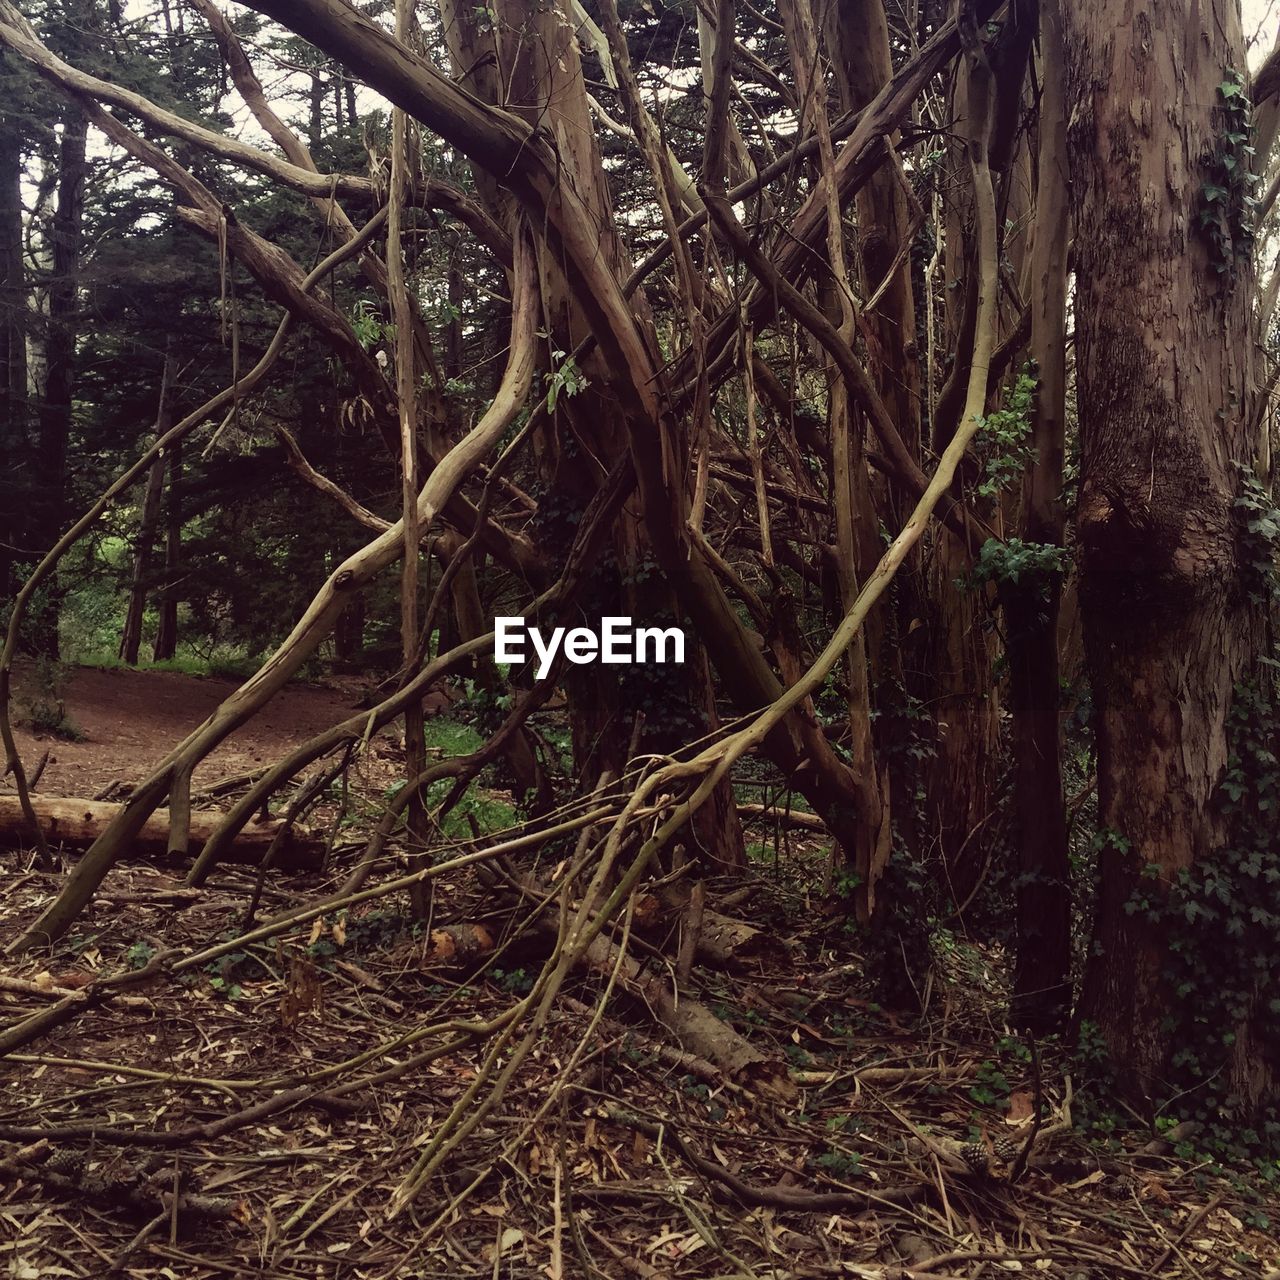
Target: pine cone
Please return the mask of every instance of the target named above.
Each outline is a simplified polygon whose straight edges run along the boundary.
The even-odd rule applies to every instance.
[[[76,1150],[65,1148],[55,1152],[44,1162],[44,1166],[47,1171],[59,1174],[74,1179],[79,1179],[84,1173],[86,1166],[86,1160],[84,1154]]]
[[[1021,1149],[1021,1144],[1007,1136],[991,1139],[989,1148],[987,1142],[973,1142],[966,1144],[961,1148],[960,1155],[967,1165],[975,1172],[981,1174],[990,1174],[992,1168],[1012,1164],[1016,1159]]]

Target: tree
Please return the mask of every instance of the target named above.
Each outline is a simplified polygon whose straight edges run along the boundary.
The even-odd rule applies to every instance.
[[[3,359],[3,373],[0,382],[0,512],[0,591],[6,599],[13,593],[13,564],[25,544],[26,526],[20,518],[22,486],[21,475],[27,463],[29,410],[27,349],[29,314],[29,287],[25,267],[22,186],[24,171],[24,120],[21,100],[27,89],[27,78],[14,67],[12,55],[6,52],[0,60],[0,238],[0,355]]]
[[[1249,577],[1254,573],[1237,503],[1259,450],[1254,358],[1252,237],[1244,51],[1238,12],[1229,0],[1162,6],[1157,33],[1126,21],[1108,0],[1063,6],[1075,238],[1077,367],[1081,445],[1081,488],[1077,519],[1082,565],[1082,607],[1096,715],[1102,866],[1097,935],[1080,1012],[1098,1025],[1113,1061],[1131,1086],[1155,1098],[1169,1080],[1175,995],[1165,977],[1173,934],[1168,923],[1134,906],[1148,888],[1160,898],[1175,889],[1181,876],[1221,856],[1231,840],[1218,791],[1229,759],[1228,725],[1239,684],[1258,675],[1267,611]],[[1238,1011],[1228,1066],[1230,1088],[1247,1114],[1274,1094],[1274,1066],[1261,1051],[1256,1032],[1265,1007],[1256,999]]]
[[[363,878],[406,807],[418,845],[434,838],[419,799],[442,815],[499,759],[534,825],[564,802],[610,804],[590,906],[662,864],[740,869],[736,784],[801,796],[830,837],[830,898],[865,949],[904,959],[948,913],[1015,925],[1014,1020],[1040,1033],[1062,1027],[1070,1005],[1072,855],[1089,856],[1068,823],[1058,661],[1060,597],[1080,586],[1095,723],[1102,855],[1097,937],[1080,1008],[1141,1090],[1169,1085],[1178,985],[1167,917],[1201,912],[1188,895],[1244,839],[1220,783],[1236,779],[1244,709],[1265,704],[1271,485],[1256,361],[1271,303],[1255,289],[1251,124],[1233,3],[1161,8],[1151,33],[1128,31],[1113,3],[919,6],[914,30],[882,3],[704,5],[687,40],[676,9],[502,0],[392,18],[335,0],[260,0],[235,19],[208,2],[169,15],[100,52],[47,38],[0,0],[0,41],[60,92],[63,129],[28,226],[57,228],[65,270],[48,281],[70,345],[54,345],[41,417],[44,492],[58,471],[87,506],[58,555],[146,473],[147,495],[109,517],[114,535],[142,526],[124,652],[137,652],[162,479],[169,474],[164,605],[156,653],[175,653],[180,633],[258,660],[257,672],[151,770],[21,945],[63,933],[150,811],[168,801],[179,852],[193,769],[331,642],[350,663],[379,650],[393,674],[366,723],[406,720],[406,784],[356,874]],[[488,661],[488,618],[505,609],[548,624],[620,614],[683,624],[700,645],[682,672],[561,667],[548,685]],[[345,722],[265,772],[207,843],[190,875],[202,882],[246,816],[313,762],[360,749],[368,730]],[[453,760],[427,758],[419,702],[436,679],[453,680],[485,742]],[[1249,1105],[1263,1100],[1257,981],[1232,999],[1230,1080]],[[171,333],[178,417],[147,441]],[[109,155],[78,211],[72,177],[86,156],[82,121]],[[539,726],[556,688],[569,719],[568,763]],[[265,85],[266,49],[301,69],[273,102]],[[15,614],[55,583],[57,554],[35,567]],[[0,153],[6,190],[21,184],[22,150]],[[255,147],[233,127],[243,106],[270,143]],[[1269,150],[1276,110],[1260,113],[1259,151]],[[1202,35],[1192,58],[1177,46],[1184,26]],[[10,346],[8,417],[21,354]],[[0,232],[20,245],[22,210]]]

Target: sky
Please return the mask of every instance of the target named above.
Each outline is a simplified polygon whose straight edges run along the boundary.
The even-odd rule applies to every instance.
[[[1256,68],[1275,42],[1278,15],[1280,17],[1280,0],[1243,0],[1242,7],[1243,28],[1246,40],[1250,42],[1249,61],[1251,67]]]

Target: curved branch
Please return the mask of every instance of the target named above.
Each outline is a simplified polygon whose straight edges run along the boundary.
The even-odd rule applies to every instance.
[[[284,446],[291,466],[310,485],[334,501],[362,526],[381,533],[390,527],[390,522],[377,515],[362,505],[359,501],[313,467],[302,451],[295,437],[282,423],[272,423],[273,430]]]
[[[159,437],[134,465],[118,476],[85,513],[61,537],[37,565],[17,595],[11,611],[3,650],[0,654],[0,737],[6,752],[6,773],[12,773],[25,818],[38,834],[39,824],[30,800],[29,789],[9,717],[11,673],[20,629],[32,596],[42,586],[64,556],[119,494],[125,491],[163,455],[207,419],[235,403],[259,383],[278,358],[294,316],[286,310],[269,345],[257,364],[241,379],[224,389]],[[308,292],[331,270],[364,247],[370,241],[387,216],[384,208],[368,222],[355,238],[328,256],[302,281],[301,290]]]
[[[56,940],[68,929],[129,842],[165,797],[175,777],[189,771],[227,736],[254,715],[285,684],[328,633],[353,593],[400,557],[404,546],[400,520],[384,533],[351,556],[330,575],[288,637],[256,673],[220,705],[205,722],[174,748],[136,789],[127,804],[93,844],[64,884],[62,892],[7,950],[15,953]],[[419,525],[423,534],[482,456],[494,446],[528,396],[536,361],[537,276],[534,255],[524,234],[517,241],[513,302],[512,338],[506,370],[494,400],[475,428],[448,452],[426,480],[418,500]]]
[[[29,62],[41,75],[64,89],[125,110],[161,132],[190,143],[221,158],[270,177],[291,188],[311,196],[331,197],[336,191],[370,197],[374,187],[368,178],[323,174],[275,156],[204,127],[160,107],[135,92],[73,68],[42,44],[28,22],[7,0],[0,0],[0,41]]]
[[[718,229],[765,289],[819,341],[837,365],[852,398],[864,411],[885,451],[889,473],[917,499],[926,491],[929,482],[900,436],[885,405],[865,368],[831,321],[801,291],[787,281],[753,242],[734,214],[726,198],[704,189],[703,195]],[[941,518],[962,540],[967,535],[967,520],[981,524],[956,501],[946,497],[939,505]]]
[[[241,66],[221,32],[234,34],[215,9],[218,27],[198,0],[191,0],[206,16],[248,107],[289,158],[284,159],[197,124],[163,108],[139,94],[89,74],[66,63],[44,45],[26,19],[6,0],[0,0],[0,42],[28,61],[46,79],[68,92],[78,93],[126,111],[163,134],[185,141],[221,158],[272,179],[309,197],[329,201],[339,194],[375,200],[378,186],[369,178],[350,174],[325,174],[299,157],[296,147],[285,145],[283,137],[290,132],[267,103],[251,66],[240,49],[240,58],[259,90],[258,103],[240,82]],[[418,206],[443,209],[463,223],[505,263],[511,262],[511,240],[478,203],[450,184],[433,178],[413,188],[412,199]]]

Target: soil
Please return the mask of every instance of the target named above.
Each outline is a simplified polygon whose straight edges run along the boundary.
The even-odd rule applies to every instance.
[[[235,679],[122,669],[75,668],[69,671],[62,697],[67,719],[81,740],[34,732],[26,721],[33,685],[32,669],[19,667],[15,673],[14,709],[16,734],[25,767],[30,772],[47,749],[50,755],[38,787],[42,794],[92,798],[116,782],[124,788],[140,780],[177,742],[206,719],[239,684]],[[354,713],[359,695],[357,680],[324,684],[289,684],[260,713],[228,738],[194,773],[195,788],[270,762],[298,743]]]

